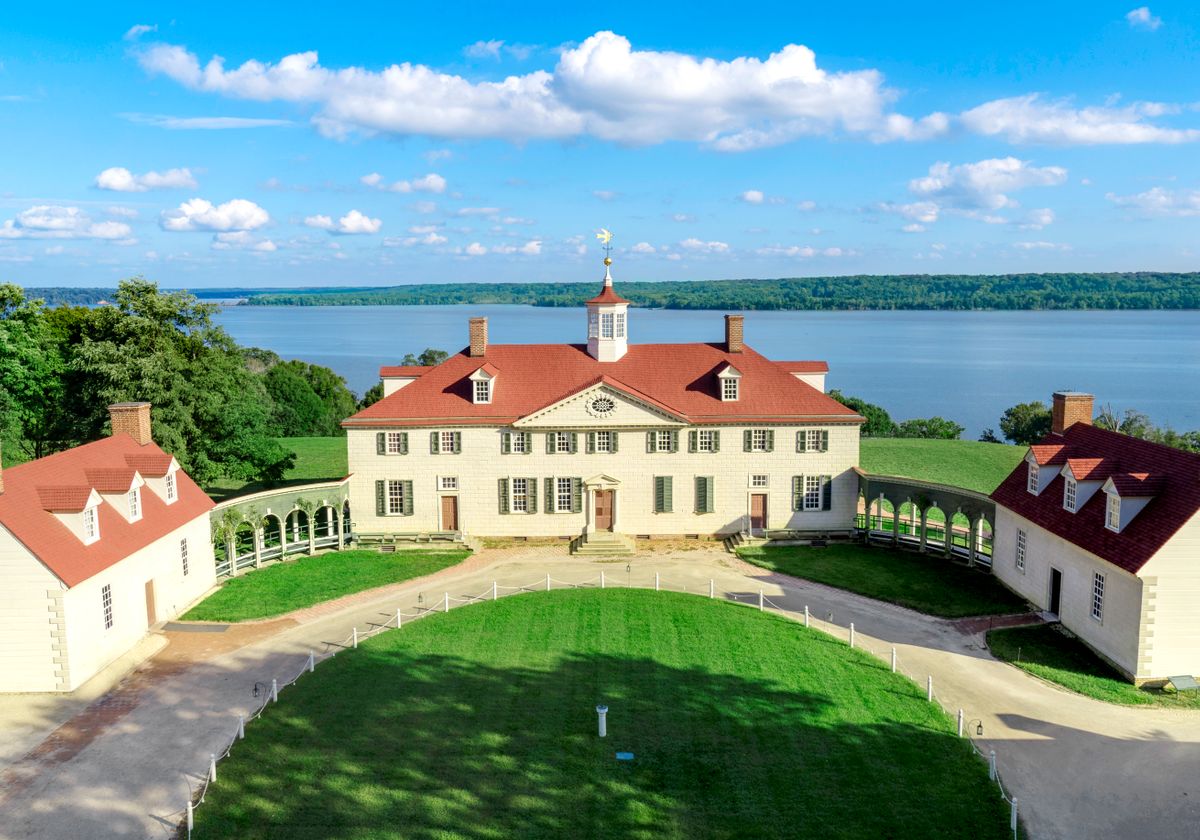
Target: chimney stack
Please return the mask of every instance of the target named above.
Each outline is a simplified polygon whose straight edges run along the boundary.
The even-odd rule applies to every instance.
[[[469,355],[472,357],[481,357],[485,355],[488,343],[487,326],[487,317],[473,317],[469,319]]]
[[[145,445],[152,442],[151,421],[151,404],[147,402],[124,402],[111,405],[108,407],[113,435],[125,433],[130,435],[139,445]]]
[[[725,315],[725,340],[727,352],[732,353],[739,353],[743,352],[744,342],[743,344],[744,317],[741,315]]]
[[[1063,391],[1054,393],[1052,399],[1052,421],[1051,432],[1057,435],[1061,435],[1074,424],[1080,423],[1092,425],[1094,395],[1079,392]]]

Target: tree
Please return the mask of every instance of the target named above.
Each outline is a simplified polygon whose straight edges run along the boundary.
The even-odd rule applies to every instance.
[[[1043,402],[1035,401],[1015,405],[1006,410],[999,421],[1000,430],[1008,440],[1016,444],[1028,446],[1038,442],[1051,431],[1051,411]]]
[[[264,382],[273,407],[271,422],[273,434],[282,437],[321,436],[327,434],[328,412],[326,405],[293,364],[279,364],[269,370],[264,377]]]
[[[979,442],[994,443],[1002,443],[1002,440],[996,435],[995,430],[989,427],[982,432],[979,438]]]
[[[59,409],[62,392],[63,358],[46,321],[44,305],[41,300],[28,300],[21,288],[11,284],[0,285],[0,440],[8,443],[10,451],[29,457],[40,457],[54,450],[56,441],[70,434]]]
[[[1106,403],[1095,418],[1094,423],[1098,427],[1140,438],[1148,438],[1155,429],[1147,415],[1132,408],[1125,410],[1119,417],[1111,405]]]
[[[865,401],[856,397],[843,395],[839,390],[829,390],[829,396],[863,416],[867,421],[861,428],[861,436],[866,437],[890,437],[896,434],[896,425],[886,410],[879,406]]]
[[[379,382],[369,388],[364,394],[362,398],[359,402],[357,408],[361,410],[379,401],[383,396],[383,387],[382,382]]]
[[[433,348],[427,348],[415,357],[412,353],[406,354],[402,360],[400,365],[411,366],[432,366],[437,365],[444,361],[448,358],[449,354],[445,351]]]
[[[948,439],[958,439],[964,430],[963,426],[939,416],[906,420],[899,424],[895,436],[905,438]]]

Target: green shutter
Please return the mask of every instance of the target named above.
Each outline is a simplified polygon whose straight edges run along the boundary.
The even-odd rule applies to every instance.
[[[822,430],[821,434],[820,449],[821,452],[827,452],[829,448],[829,430]]]
[[[577,514],[582,512],[582,478],[572,478],[572,512]]]
[[[551,476],[544,479],[545,498],[544,502],[545,506],[545,512],[550,514],[555,512],[554,503],[554,480]]]
[[[653,453],[655,450],[655,445],[656,441],[655,437],[656,433],[653,431],[649,431],[646,436],[646,453]]]
[[[409,516],[413,515],[413,484],[412,480],[402,481],[403,493],[403,516]]]
[[[663,476],[664,484],[664,497],[665,505],[664,512],[670,513],[673,509],[672,498],[672,490],[673,480],[671,476]]]
[[[532,454],[532,433],[528,432],[523,432],[525,445],[524,450],[524,454]]]
[[[436,430],[430,433],[430,454],[439,454],[439,434]]]
[[[713,430],[713,453],[720,451],[720,430]]]
[[[375,481],[376,499],[376,516],[382,516],[386,515],[386,482],[382,480]]]
[[[408,454],[408,432],[402,432],[400,438],[400,454],[404,455]]]
[[[668,513],[672,511],[672,476],[657,476],[654,478],[655,506],[655,513]]]
[[[617,454],[618,450],[619,433],[613,430],[610,434],[611,443],[611,447],[610,451]]]
[[[498,482],[499,513],[503,515],[510,513],[509,502],[509,480],[501,477]]]
[[[453,454],[461,454],[461,432],[457,431],[453,433]]]
[[[698,452],[698,430],[690,430],[688,434],[688,449],[689,453],[694,453]]]
[[[588,432],[586,435],[586,451],[589,455],[595,453],[596,449],[596,432]]]
[[[714,505],[713,492],[713,477],[709,476],[697,476],[695,479],[695,512],[700,514],[713,512]]]
[[[678,430],[670,430],[670,451],[673,453],[678,452],[679,435]]]
[[[570,454],[575,454],[577,451],[577,434],[573,432],[569,434],[569,448],[568,450]]]
[[[831,510],[832,504],[832,485],[831,476],[821,476],[822,490],[822,510],[827,511]]]
[[[501,448],[502,454],[511,454],[512,448],[512,433],[508,432],[503,432],[501,436]]]
[[[774,437],[775,433],[773,429],[767,430],[766,452],[772,452],[774,448]]]
[[[528,495],[527,510],[530,513],[536,513],[538,509],[537,506],[537,479],[533,477],[526,478],[527,484],[527,491]]]
[[[807,437],[806,430],[802,429],[796,432],[796,452],[803,453],[807,451]]]
[[[744,432],[744,452],[750,452],[752,448],[752,430],[746,429]]]
[[[545,434],[546,450],[546,454],[555,454],[555,447],[556,433],[549,432]]]
[[[386,433],[382,432],[376,433],[377,454],[382,455],[386,454]]]
[[[793,476],[792,481],[792,511],[799,511],[803,509],[803,476]]]

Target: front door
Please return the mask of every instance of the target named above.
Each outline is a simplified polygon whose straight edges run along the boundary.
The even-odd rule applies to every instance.
[[[442,530],[447,531],[459,531],[458,514],[458,498],[455,496],[441,496]]]
[[[1059,614],[1061,598],[1062,576],[1061,570],[1051,567],[1050,572],[1050,585],[1049,612],[1055,615]]]
[[[597,531],[613,531],[613,504],[614,490],[595,490],[595,527]]]
[[[153,579],[145,582],[145,594],[147,618],[148,626],[153,626],[157,620],[156,613],[154,583]]]
[[[765,531],[767,524],[767,494],[752,494],[750,501],[750,524],[751,532],[760,531]]]

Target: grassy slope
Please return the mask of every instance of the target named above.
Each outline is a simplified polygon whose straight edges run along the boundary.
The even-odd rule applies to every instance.
[[[1180,694],[1138,688],[1131,684],[1077,640],[1069,639],[1049,626],[992,630],[987,635],[988,646],[994,655],[1035,675],[1073,691],[1103,701],[1126,705],[1156,705],[1179,708],[1200,708],[1200,691]]]
[[[937,557],[855,544],[836,544],[821,548],[800,546],[750,547],[739,549],[739,556],[752,563],[776,571],[843,589],[933,615],[948,617],[959,617],[1022,612],[1024,602],[1004,588],[991,576],[974,572]]]
[[[777,616],[685,595],[608,589],[529,594],[460,609],[378,636],[324,664],[282,695],[235,745],[197,815],[195,838],[560,838],[893,838],[970,837],[977,840],[1008,838],[1006,812],[982,764],[954,734],[952,721],[914,685],[869,656]],[[609,737],[597,739],[594,704],[608,703]],[[615,761],[618,750],[635,752],[634,762]]]
[[[349,594],[423,576],[455,564],[468,555],[467,551],[399,551],[391,555],[365,550],[348,550],[303,558],[272,566],[227,580],[221,588],[186,613],[182,620],[233,622],[271,617]]]
[[[866,472],[908,477],[972,489],[984,493],[990,493],[1018,464],[1026,451],[1024,447],[979,442],[890,438],[864,438],[861,442],[861,468]]]
[[[315,437],[281,438],[280,443],[296,454],[296,465],[284,475],[282,485],[303,483],[327,479],[339,479],[348,474],[346,443],[346,437]],[[203,489],[216,500],[253,493],[268,488],[260,482],[246,482],[231,480],[220,480]]]

